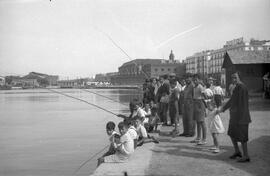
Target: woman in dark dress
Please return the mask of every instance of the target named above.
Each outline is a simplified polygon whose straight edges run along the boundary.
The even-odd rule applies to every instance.
[[[246,87],[240,80],[239,75],[238,73],[234,73],[233,75],[232,73],[232,82],[236,85],[234,89],[233,93],[229,101],[222,107],[221,107],[220,111],[223,112],[228,109],[230,109],[230,118],[229,123],[228,134],[230,137],[234,147],[235,151],[235,153],[229,158],[233,159],[235,159],[238,157],[242,157],[237,161],[240,162],[249,162],[250,160],[248,153],[247,145],[248,139],[248,130],[249,124],[251,121],[248,102],[248,91]],[[240,151],[238,146],[238,142],[241,142],[242,147],[243,151],[243,157]]]

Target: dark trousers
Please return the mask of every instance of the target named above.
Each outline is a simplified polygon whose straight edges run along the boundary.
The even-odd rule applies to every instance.
[[[176,112],[175,105],[173,104],[169,104],[169,115],[171,123],[171,124],[175,124],[176,120],[175,117],[176,119]]]
[[[160,102],[160,108],[159,106],[160,110],[159,108],[159,114],[161,122],[166,123],[167,123],[167,117],[168,107],[168,103],[164,103]]]
[[[194,113],[193,104],[193,100],[191,99],[186,99],[185,101],[184,99],[183,116],[183,129],[184,129],[183,133],[189,135],[194,135],[195,133],[195,122],[193,118],[193,111]]]

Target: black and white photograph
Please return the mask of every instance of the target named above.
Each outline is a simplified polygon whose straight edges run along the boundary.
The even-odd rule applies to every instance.
[[[0,176],[185,176],[265,176],[270,174],[270,0],[36,0],[0,0]]]

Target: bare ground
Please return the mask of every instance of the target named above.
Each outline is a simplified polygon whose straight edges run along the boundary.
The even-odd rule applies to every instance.
[[[229,157],[234,151],[229,137],[225,134],[220,135],[221,152],[218,154],[213,154],[208,149],[213,143],[210,133],[207,137],[207,145],[199,147],[189,142],[194,138],[180,137],[172,138],[169,134],[173,127],[162,127],[160,134],[160,144],[155,146],[152,152],[152,156],[148,170],[146,171],[146,175],[163,175],[200,176],[204,175],[211,176],[223,175],[238,176],[249,175],[256,176],[261,176],[269,175],[270,171],[270,101],[262,100],[259,98],[254,98],[250,100],[250,107],[252,119],[249,130],[249,141],[248,146],[251,162],[249,163],[238,163],[234,160],[229,159]],[[228,128],[229,111],[221,115],[225,127]]]

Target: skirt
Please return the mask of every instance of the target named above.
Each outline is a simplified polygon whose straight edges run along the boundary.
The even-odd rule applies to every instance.
[[[229,124],[228,135],[232,138],[238,142],[247,142],[248,140],[248,130],[249,126],[248,124],[244,125],[234,124]]]
[[[225,129],[219,115],[215,115],[214,118],[211,119],[209,125],[209,129],[211,133],[224,133],[225,131]]]

